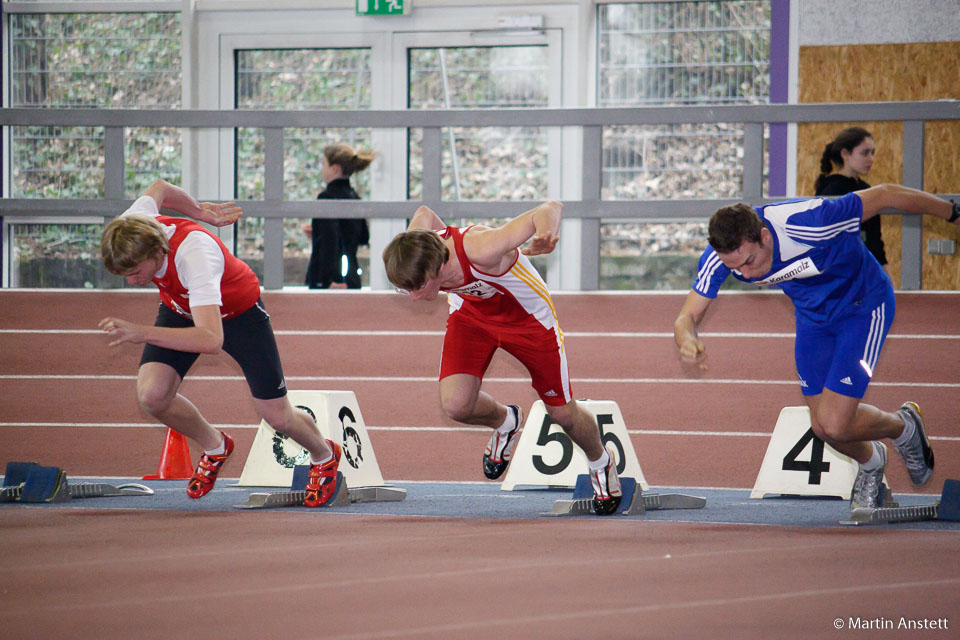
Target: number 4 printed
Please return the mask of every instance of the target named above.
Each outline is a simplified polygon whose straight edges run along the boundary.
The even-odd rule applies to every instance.
[[[812,428],[809,428],[783,459],[782,469],[786,471],[808,471],[808,484],[815,485],[821,484],[821,474],[829,472],[831,464],[823,461],[824,442],[814,434]],[[810,461],[800,461],[796,459],[808,444],[807,443],[812,441]]]

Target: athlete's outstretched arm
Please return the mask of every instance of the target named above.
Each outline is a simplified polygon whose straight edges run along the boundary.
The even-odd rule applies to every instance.
[[[416,211],[410,221],[407,230],[420,229],[425,229],[437,231],[444,229],[447,226],[439,216],[427,206],[421,205]]]
[[[496,265],[507,256],[515,257],[514,251],[530,239],[530,245],[522,252],[526,255],[538,255],[552,252],[559,239],[558,233],[563,207],[562,203],[555,201],[547,201],[528,211],[523,213],[497,228],[489,229],[477,229],[465,237],[465,246],[471,259],[479,265]]]
[[[195,220],[208,223],[214,226],[221,227],[234,223],[242,214],[242,209],[233,202],[221,203],[199,202],[182,189],[161,179],[157,179],[144,191],[143,195],[152,197],[161,209],[165,208],[177,211]]]
[[[894,184],[883,184],[864,190],[855,192],[860,198],[862,202],[863,212],[862,220],[865,221],[878,214],[884,209],[895,209],[902,212],[917,214],[927,214],[949,220],[954,210],[954,206],[951,202],[943,200],[926,192]],[[953,222],[960,227],[960,217]]]
[[[179,328],[142,325],[114,317],[106,317],[97,325],[112,339],[108,346],[112,347],[125,343],[148,344],[184,352],[216,354],[220,351],[223,341],[222,323],[219,305],[202,305],[190,308],[195,326]]]
[[[701,358],[705,352],[704,346],[698,335],[697,329],[705,314],[713,300],[699,294],[691,289],[674,324],[674,332],[675,342],[683,359],[691,361],[695,361]]]

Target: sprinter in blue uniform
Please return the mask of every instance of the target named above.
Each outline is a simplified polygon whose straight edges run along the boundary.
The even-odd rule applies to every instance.
[[[880,185],[833,200],[823,198],[792,200],[754,208],[742,203],[718,209],[709,222],[709,245],[700,260],[698,275],[674,325],[675,344],[684,360],[700,362],[706,353],[696,330],[728,275],[745,282],[780,287],[793,302],[796,314],[795,359],[802,393],[810,411],[813,431],[818,437],[861,464],[851,497],[851,508],[880,506],[882,480],[888,454],[880,439],[890,437],[904,460],[912,482],[919,487],[928,481],[933,471],[934,458],[917,403],[907,401],[894,413],[861,402],[895,314],[894,292],[888,276],[859,239],[860,225],[885,209],[938,216],[960,226],[960,207],[926,193],[896,185]]]

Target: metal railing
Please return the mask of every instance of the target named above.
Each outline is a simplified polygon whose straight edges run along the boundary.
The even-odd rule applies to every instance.
[[[262,128],[266,139],[264,200],[242,202],[246,215],[264,217],[264,287],[283,287],[283,218],[335,217],[387,219],[408,218],[411,213],[410,201],[283,201],[284,130],[288,128],[337,128],[423,129],[423,188],[421,202],[436,209],[440,204],[448,217],[507,217],[517,214],[517,202],[465,201],[453,202],[441,200],[441,128],[502,126],[574,127],[581,131],[582,155],[581,199],[564,201],[564,218],[580,218],[580,290],[598,288],[600,256],[600,221],[605,218],[641,220],[705,220],[718,207],[741,201],[757,204],[778,200],[763,197],[763,126],[772,123],[904,121],[902,185],[923,189],[925,122],[933,120],[960,120],[960,101],[937,101],[933,102],[655,107],[464,110],[261,111],[0,109],[0,126],[46,125],[104,127],[104,198],[83,200],[0,199],[0,216],[10,219],[20,217],[113,217],[132,203],[124,197],[124,129],[130,127],[168,127],[228,130],[240,127]],[[682,124],[690,123],[743,123],[744,133],[741,197],[729,199],[602,201],[602,131],[604,126]],[[902,288],[919,290],[922,247],[920,216],[906,216],[902,225]]]

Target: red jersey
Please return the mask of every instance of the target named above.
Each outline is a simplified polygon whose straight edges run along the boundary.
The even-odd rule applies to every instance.
[[[449,227],[439,232],[443,238],[451,237],[464,275],[464,285],[447,290],[451,311],[466,313],[484,322],[497,324],[506,328],[515,327],[519,329],[535,324],[555,331],[562,344],[562,337],[553,301],[545,282],[526,256],[518,250],[516,260],[504,274],[490,274],[479,270],[470,262],[463,248],[463,236],[470,228]]]
[[[169,239],[171,251],[167,258],[167,268],[162,278],[154,278],[153,282],[157,285],[162,303],[175,312],[186,317],[192,317],[190,313],[189,292],[178,277],[175,259],[179,247],[189,233],[200,231],[213,239],[223,254],[224,260],[224,271],[220,282],[221,302],[220,309],[222,319],[230,319],[250,309],[260,297],[260,287],[257,277],[246,263],[232,255],[220,239],[196,222],[162,215],[156,218],[164,226],[173,226],[177,229]]]

